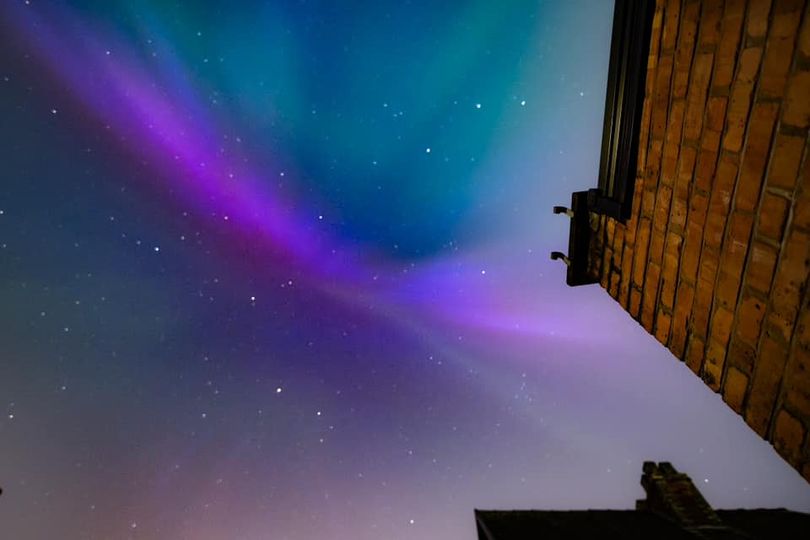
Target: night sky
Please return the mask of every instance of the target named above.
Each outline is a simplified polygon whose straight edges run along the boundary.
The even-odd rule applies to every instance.
[[[551,213],[551,205],[568,203],[571,191],[596,186],[612,5],[605,1],[221,1],[109,0],[60,2],[4,0],[0,8],[0,480],[0,537],[11,539],[474,539],[473,508],[631,508],[644,493],[639,484],[642,460],[668,460],[691,475],[712,504],[719,507],[785,507],[810,512],[810,486],[689,370],[635,323],[599,286],[566,288],[563,265],[549,260],[548,251],[567,246],[567,220]]]

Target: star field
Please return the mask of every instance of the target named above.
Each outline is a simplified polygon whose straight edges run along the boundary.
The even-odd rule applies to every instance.
[[[638,482],[642,460],[670,461],[697,480],[710,503],[718,507],[782,507],[810,511],[810,490],[804,481],[684,366],[635,323],[599,287],[566,288],[563,268],[547,256],[567,243],[567,222],[550,211],[573,191],[593,186],[598,164],[611,18],[611,3],[598,1],[342,2],[307,1],[166,3],[158,0],[49,2],[11,0],[0,6],[0,487],[0,536],[18,539],[474,539],[473,508],[629,508],[643,494]]]

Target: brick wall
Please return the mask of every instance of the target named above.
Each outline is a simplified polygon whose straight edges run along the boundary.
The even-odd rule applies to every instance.
[[[807,156],[810,115],[810,17],[806,0],[659,0],[653,24],[632,216],[625,224],[604,217],[598,218],[597,241],[591,254],[603,287],[654,336],[692,369],[761,435],[773,443],[777,451],[810,481],[810,312],[808,286],[810,263],[810,160]]]

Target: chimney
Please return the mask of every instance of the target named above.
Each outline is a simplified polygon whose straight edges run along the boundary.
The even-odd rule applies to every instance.
[[[644,462],[643,467],[643,474],[640,482],[646,491],[647,499],[636,501],[636,509],[653,512],[674,521],[686,529],[723,528],[724,524],[696,487],[688,475],[679,472],[668,462]]]

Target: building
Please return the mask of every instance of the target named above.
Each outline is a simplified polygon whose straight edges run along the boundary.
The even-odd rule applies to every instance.
[[[794,538],[797,531],[808,530],[810,526],[810,515],[781,509],[729,510],[714,510],[706,501],[687,475],[679,472],[669,463],[644,462],[641,483],[646,492],[646,499],[637,501],[635,510],[544,511],[540,510],[512,511],[495,511],[475,510],[475,516],[479,540],[485,540],[606,539],[713,540]]]
[[[571,208],[555,207],[554,211],[571,216],[569,254],[552,253],[568,265],[568,285],[599,283],[633,318],[689,367],[758,433],[772,443],[779,454],[810,481],[810,289],[810,165],[808,137],[810,111],[810,2],[803,0],[619,0],[615,11],[599,187],[573,194]]]

